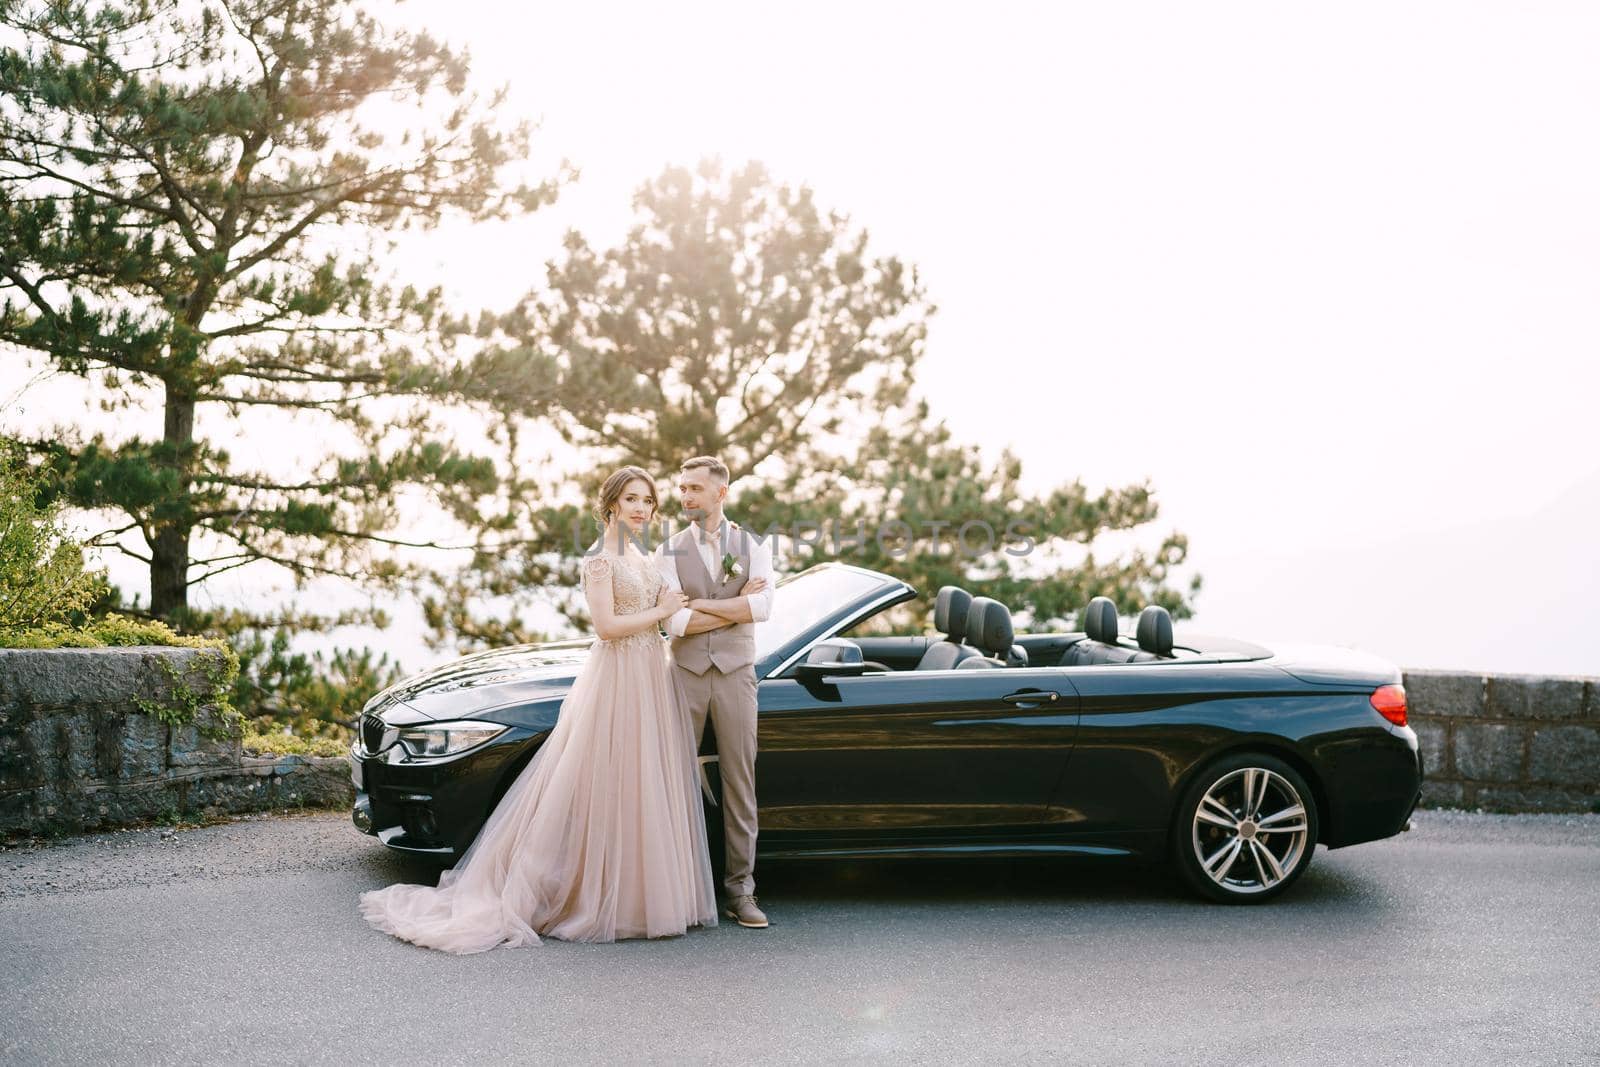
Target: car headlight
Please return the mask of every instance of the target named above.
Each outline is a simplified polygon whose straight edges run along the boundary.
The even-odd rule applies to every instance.
[[[471,721],[452,721],[402,727],[399,731],[399,740],[411,756],[432,757],[450,755],[472,748],[506,731],[509,727],[500,724]]]

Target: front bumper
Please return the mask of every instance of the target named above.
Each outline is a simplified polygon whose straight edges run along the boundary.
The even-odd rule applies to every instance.
[[[464,852],[488,816],[504,782],[530,753],[533,732],[514,728],[483,745],[448,758],[421,760],[390,753],[369,754],[357,742],[350,748],[349,759],[355,796],[351,811],[352,825],[396,851],[447,858]]]

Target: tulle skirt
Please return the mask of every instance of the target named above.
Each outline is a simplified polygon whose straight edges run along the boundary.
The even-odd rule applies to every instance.
[[[664,637],[647,631],[616,641],[596,640],[560,709],[556,727],[510,787],[453,869],[442,872],[437,887],[400,883],[360,894],[359,909],[372,925],[406,941],[456,954],[538,944],[542,935],[572,942],[679,935],[692,925],[716,926],[716,906],[690,715]]]

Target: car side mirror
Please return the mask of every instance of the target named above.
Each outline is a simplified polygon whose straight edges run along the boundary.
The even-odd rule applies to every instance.
[[[821,683],[828,677],[859,676],[868,669],[861,648],[853,642],[844,639],[830,638],[817,642],[795,669],[797,678],[807,684]]]

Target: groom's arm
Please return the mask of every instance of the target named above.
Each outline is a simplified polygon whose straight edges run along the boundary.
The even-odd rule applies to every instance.
[[[767,584],[761,591],[743,596],[721,599],[698,599],[691,601],[691,606],[697,613],[706,612],[730,623],[748,623],[764,621],[770,617],[773,603],[773,566],[771,549],[765,538],[755,540],[751,553],[751,578],[763,578]]]
[[[725,599],[698,599],[691,601],[691,606],[697,614],[703,613],[726,624],[745,623],[754,621],[749,608],[747,597],[734,597]]]
[[[689,619],[686,623],[684,633],[677,636],[687,636],[722,628],[733,624],[730,620],[711,613],[698,610],[691,610]]]
[[[718,629],[732,624],[726,620],[706,612],[694,610],[686,607],[673,614],[667,621],[667,630],[672,636],[683,637]],[[675,555],[667,550],[667,546],[664,542],[654,553],[658,571],[669,586],[675,590],[681,591],[681,584],[677,573]]]

